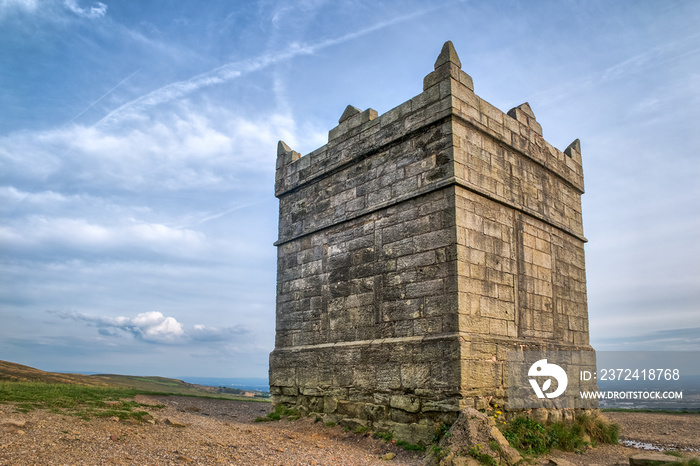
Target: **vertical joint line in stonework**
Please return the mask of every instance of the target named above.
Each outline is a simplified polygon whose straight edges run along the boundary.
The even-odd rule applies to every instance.
[[[383,268],[382,239],[381,229],[377,221],[374,221],[374,278],[374,321],[375,325],[381,324],[381,309],[383,298],[383,282],[384,272]]]
[[[551,278],[552,294],[552,308],[553,330],[553,338],[559,341],[564,341],[566,340],[561,338],[561,330],[557,308],[557,295],[555,283],[557,279],[556,274],[556,263],[554,251],[554,230],[550,235],[550,252],[551,270],[550,274]]]
[[[321,271],[322,275],[321,294],[322,301],[321,306],[320,327],[322,331],[329,331],[330,327],[328,312],[329,296],[329,275],[327,263],[328,263],[328,244],[324,243],[322,247],[322,259],[321,257],[322,264]]]
[[[514,216],[515,223],[514,227],[515,233],[515,243],[516,266],[516,275],[514,278],[514,319],[516,327],[517,336],[522,338],[523,332],[520,321],[521,313],[521,307],[520,290],[524,275],[524,260],[523,229],[522,214],[517,212]]]

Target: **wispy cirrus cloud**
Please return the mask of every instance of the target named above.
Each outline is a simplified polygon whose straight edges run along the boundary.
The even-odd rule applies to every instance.
[[[101,2],[97,2],[93,5],[85,8],[79,6],[77,0],[65,0],[64,4],[70,11],[79,16],[90,19],[94,19],[104,17],[107,11],[107,5]]]
[[[134,76],[141,70],[140,68],[135,71],[127,76],[101,96],[92,102],[85,108],[80,112],[73,117],[66,125],[70,124],[98,103],[117,89]]]
[[[39,0],[0,0],[0,20],[4,16],[14,12],[33,13],[38,10],[39,4]]]
[[[378,22],[370,26],[333,38],[323,40],[313,43],[291,42],[286,49],[279,52],[266,52],[255,58],[224,65],[193,77],[189,79],[169,84],[125,104],[114,110],[97,122],[95,126],[115,124],[123,120],[136,117],[151,107],[182,98],[194,92],[207,87],[221,84],[281,62],[305,55],[311,55],[323,49],[350,41],[371,33],[414,19],[446,6],[441,5],[435,7],[423,9],[387,20]]]
[[[0,19],[11,14],[37,15],[52,20],[57,20],[69,12],[79,17],[89,19],[97,19],[105,16],[108,8],[107,5],[101,2],[95,2],[88,6],[81,6],[79,0],[0,0]]]
[[[667,66],[686,60],[691,57],[696,56],[700,53],[700,48],[698,48],[698,38],[700,34],[697,33],[679,40],[672,40],[658,45],[641,53],[627,58],[611,66],[604,70],[601,77],[601,81],[624,78],[629,79],[629,77],[649,69],[662,65]]]

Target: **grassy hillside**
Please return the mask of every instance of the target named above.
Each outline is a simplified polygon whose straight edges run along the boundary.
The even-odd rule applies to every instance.
[[[141,392],[154,392],[164,394],[171,394],[239,400],[254,401],[261,401],[257,398],[253,399],[220,392],[216,387],[208,387],[187,383],[180,380],[154,376],[147,377],[106,374],[92,375],[53,373],[42,371],[31,367],[0,360],[0,381],[19,382],[37,382],[53,384],[68,384],[98,387],[106,387],[132,389]]]
[[[89,376],[78,374],[66,374],[47,372],[36,369],[31,367],[0,360],[0,380],[6,381],[25,382],[61,383],[68,384],[75,384],[95,386],[109,386],[104,380],[96,379]]]

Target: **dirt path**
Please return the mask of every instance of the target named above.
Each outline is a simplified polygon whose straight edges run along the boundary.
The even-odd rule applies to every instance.
[[[327,427],[310,419],[261,423],[252,422],[255,418],[268,413],[269,404],[170,396],[166,397],[139,397],[139,401],[167,405],[161,409],[146,409],[154,416],[152,423],[130,424],[113,419],[94,419],[86,422],[78,418],[39,410],[27,414],[15,413],[12,405],[0,405],[0,465],[22,465],[26,464],[59,465],[130,464],[137,465],[212,464],[252,465],[372,465],[388,464],[380,458],[387,453],[397,454],[392,464],[421,465],[422,454],[414,454],[378,439],[345,432],[339,427]],[[664,445],[700,449],[700,415],[680,415],[633,413],[607,413],[610,419],[621,424],[624,438]],[[578,465],[600,464],[604,465],[627,464],[627,458],[641,450],[620,445],[608,445],[587,451],[584,455],[558,452],[548,456],[568,459]]]

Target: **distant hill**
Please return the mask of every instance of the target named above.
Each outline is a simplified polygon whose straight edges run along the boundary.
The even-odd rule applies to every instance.
[[[48,372],[27,366],[0,360],[0,381],[31,382],[74,384],[96,386],[129,388],[143,391],[194,396],[204,396],[231,399],[244,399],[249,400],[254,397],[259,400],[262,396],[262,392],[246,392],[238,391],[234,393],[219,387],[211,387],[188,383],[181,380],[154,376],[133,376],[109,374],[103,374],[89,375]]]
[[[77,384],[95,386],[111,386],[107,381],[81,374],[68,374],[47,372],[27,366],[0,360],[0,380],[25,382],[32,381],[50,383],[58,383]]]

